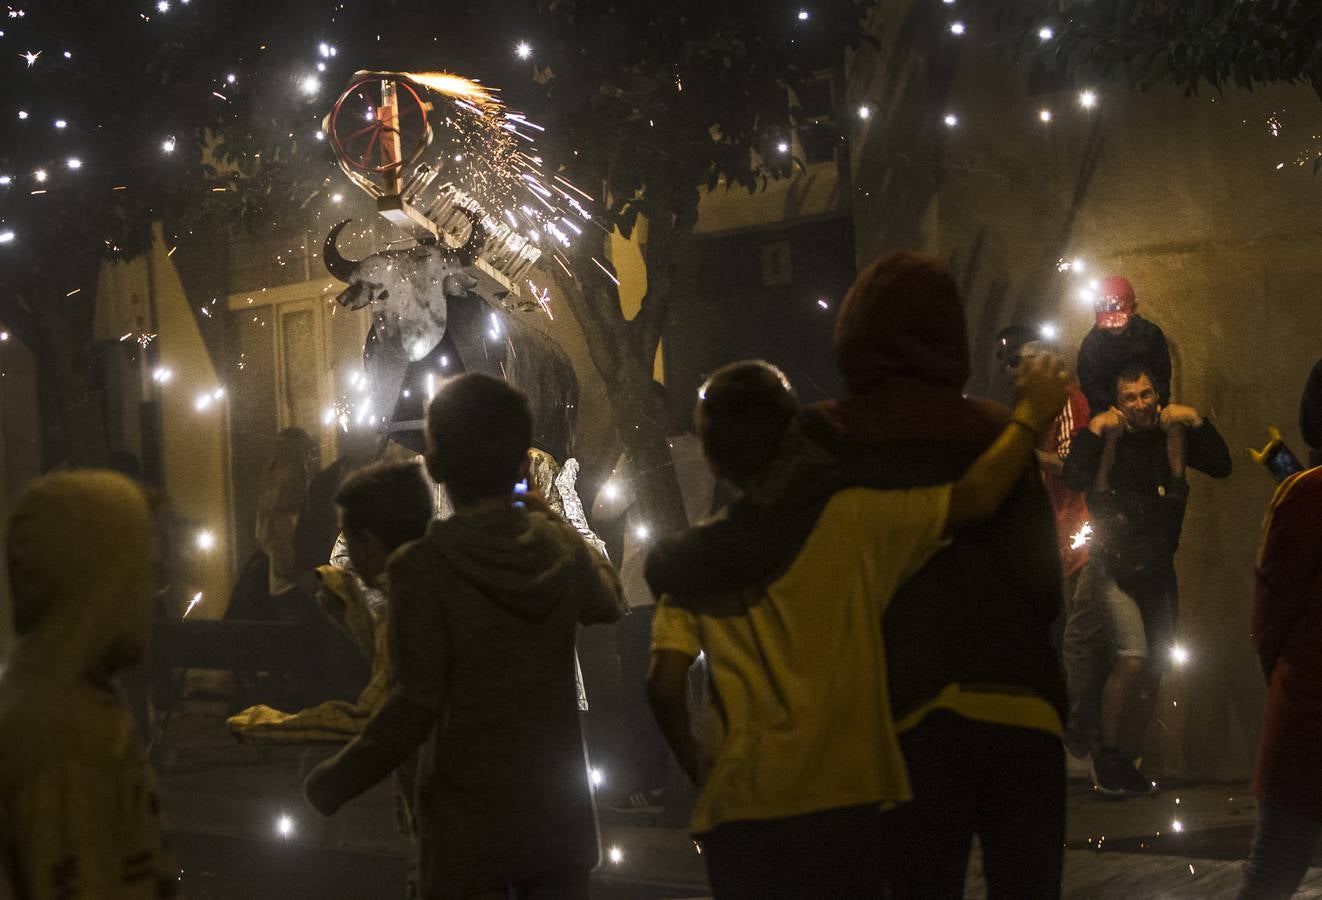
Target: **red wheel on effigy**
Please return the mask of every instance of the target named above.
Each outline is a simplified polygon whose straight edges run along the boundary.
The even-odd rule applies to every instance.
[[[339,97],[331,111],[328,130],[334,152],[347,166],[362,172],[380,174],[397,172],[417,161],[431,140],[432,134],[427,114],[429,108],[411,82],[397,77],[375,76],[358,79]],[[390,114],[382,115],[383,95],[388,89],[386,81],[394,88],[396,113],[393,122],[383,121]],[[392,146],[397,136],[399,147],[399,158],[394,158]]]

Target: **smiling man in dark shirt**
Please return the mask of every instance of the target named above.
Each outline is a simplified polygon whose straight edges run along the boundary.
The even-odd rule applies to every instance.
[[[1229,476],[1232,465],[1227,446],[1211,422],[1192,407],[1175,404],[1160,406],[1153,374],[1140,364],[1123,367],[1116,379],[1116,406],[1094,417],[1075,440],[1064,467],[1065,482],[1075,490],[1086,491],[1096,536],[1092,557],[1100,566],[1098,594],[1113,635],[1117,657],[1104,689],[1102,703],[1102,749],[1094,761],[1094,779],[1100,791],[1119,796],[1153,793],[1156,785],[1139,774],[1132,760],[1139,755],[1152,714],[1161,672],[1172,655],[1178,600],[1173,559],[1179,542],[1188,490],[1184,476],[1172,474],[1166,435],[1173,426],[1183,431],[1188,465],[1218,479]]]

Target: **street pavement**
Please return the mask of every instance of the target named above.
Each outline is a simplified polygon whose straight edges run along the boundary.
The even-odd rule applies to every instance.
[[[392,784],[381,784],[327,820],[305,805],[300,792],[301,775],[335,748],[253,748],[233,742],[214,709],[180,713],[168,728],[157,761],[163,804],[186,892],[193,900],[265,900],[360,900],[401,897],[407,868],[408,843],[396,827]],[[1254,805],[1246,784],[1173,786],[1154,799],[1107,801],[1076,782],[1069,791],[1064,896],[1071,898],[1233,898],[1252,836]],[[604,900],[675,900],[708,896],[701,857],[684,831],[632,820],[622,822],[602,813],[603,864],[594,875],[594,897]],[[1322,899],[1322,868],[1314,868],[1298,897]],[[968,898],[986,896],[976,853],[967,884]]]

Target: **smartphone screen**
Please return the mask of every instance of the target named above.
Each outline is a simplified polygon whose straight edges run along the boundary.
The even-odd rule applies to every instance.
[[[1263,461],[1279,482],[1304,469],[1303,465],[1282,442]]]

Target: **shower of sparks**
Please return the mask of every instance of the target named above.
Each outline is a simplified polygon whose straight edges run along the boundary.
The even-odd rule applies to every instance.
[[[32,68],[33,67],[43,51],[27,51],[18,55],[25,60],[28,68]]]
[[[1266,118],[1267,130],[1272,137],[1279,137],[1283,127],[1283,123],[1278,112],[1272,112]]]
[[[492,253],[525,254],[550,249],[556,262],[568,270],[565,259],[546,244],[547,237],[565,249],[590,225],[600,227],[590,209],[593,198],[558,175],[547,175],[535,140],[545,129],[519,112],[508,109],[499,99],[495,89],[455,74],[440,72],[398,73],[409,82],[426,90],[433,141],[411,177],[405,177],[404,199],[415,209],[439,224],[458,206],[480,211],[488,237],[487,247]],[[363,93],[368,121],[376,119],[375,99]],[[548,312],[545,298],[534,291],[534,300]],[[510,277],[519,280],[524,273],[515,268]]]
[[[426,72],[424,73],[402,73],[410,80],[431,90],[452,98],[465,100],[480,105],[496,103],[493,93],[486,87],[474,81],[455,74],[439,72]]]

